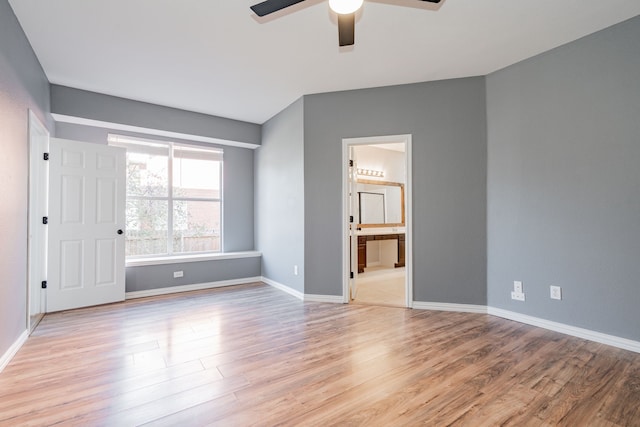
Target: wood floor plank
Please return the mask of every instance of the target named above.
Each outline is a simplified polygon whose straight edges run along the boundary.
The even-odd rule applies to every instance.
[[[363,425],[370,426],[425,425],[495,426],[640,426],[640,355],[488,315],[414,310],[402,308],[316,303],[305,303],[259,282],[245,285],[134,300],[121,303],[45,315],[39,326],[0,376],[0,426],[132,426],[279,425],[288,426]]]

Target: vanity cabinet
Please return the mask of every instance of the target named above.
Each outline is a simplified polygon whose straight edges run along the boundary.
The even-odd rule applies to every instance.
[[[397,240],[397,261],[394,265],[396,268],[405,266],[405,233],[398,233],[396,234],[371,234],[358,236],[358,273],[363,273],[367,263],[367,241],[382,240]]]

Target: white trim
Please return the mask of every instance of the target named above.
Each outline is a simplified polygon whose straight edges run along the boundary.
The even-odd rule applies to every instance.
[[[304,300],[305,298],[304,294],[288,286],[275,281],[263,276],[261,277],[261,281],[277,289],[295,297],[300,300]]]
[[[345,304],[343,296],[326,295],[308,294],[304,294],[304,301],[307,302],[328,303]]]
[[[430,302],[426,302],[414,301],[412,305],[414,309],[443,311],[456,312],[474,313],[487,314],[487,307],[482,305],[460,304],[448,303]]]
[[[640,354],[640,342],[565,324],[489,306],[463,304],[424,302],[413,301],[413,309],[435,310],[439,311],[462,312],[486,314],[550,330],[571,336],[588,340],[635,352]]]
[[[40,285],[43,280],[47,280],[47,238],[48,234],[47,227],[42,227],[42,217],[48,215],[48,173],[49,169],[48,162],[43,160],[43,154],[49,152],[49,146],[50,132],[31,109],[28,109],[28,136],[29,152],[28,175],[28,238],[27,245],[28,249],[27,290],[26,312],[27,330],[31,331],[34,326],[32,322],[32,316],[43,315],[45,311],[45,294]],[[39,300],[39,309],[37,313],[33,313],[34,300]]]
[[[27,340],[29,336],[29,331],[25,330],[18,338],[0,358],[0,374],[4,369]]]
[[[191,141],[203,142],[220,145],[230,146],[253,149],[260,147],[259,144],[228,140],[205,136],[156,129],[122,124],[118,123],[96,120],[64,115],[56,113],[50,114],[56,122],[69,123],[108,129],[133,132]]]
[[[342,296],[325,295],[305,294],[301,292],[293,289],[288,286],[275,281],[270,279],[263,276],[261,279],[263,282],[279,290],[289,294],[305,302],[332,303],[336,303],[340,304],[345,303]]]
[[[253,283],[261,281],[261,277],[251,277],[245,278],[196,284],[172,286],[147,290],[127,292],[125,295],[126,300],[162,295],[185,292],[237,285]]]
[[[488,307],[488,314],[546,329],[572,336],[589,340],[627,350],[640,353],[640,342],[573,326],[552,321],[497,308],[493,307]]]
[[[257,257],[261,257],[261,252],[257,251],[245,251],[243,252],[211,253],[201,254],[194,254],[174,256],[130,259],[126,261],[126,267],[134,267],[154,265],[161,265],[168,264],[183,263],[218,260],[236,259]]]
[[[405,185],[405,283],[405,303],[408,308],[413,308],[414,301],[413,290],[413,214],[412,202],[413,198],[412,169],[412,134],[403,135],[405,139]]]
[[[412,134],[365,137],[342,138],[342,208],[343,212],[342,221],[342,250],[343,268],[342,272],[343,282],[343,294],[340,298],[342,303],[348,303],[350,282],[349,274],[351,269],[350,260],[350,241],[348,219],[349,215],[348,184],[348,173],[349,147],[357,145],[371,145],[391,143],[405,143],[405,172],[406,176],[405,189],[405,293],[405,307],[412,308],[413,300],[412,224]]]
[[[342,217],[341,221],[342,235],[342,275],[343,281],[342,286],[343,288],[342,303],[349,303],[350,299],[350,276],[352,259],[351,258],[351,240],[349,222],[349,214],[350,210],[348,192],[349,168],[348,163],[350,159],[349,144],[347,139],[342,139],[342,163],[341,168],[342,176],[341,185],[342,207]]]

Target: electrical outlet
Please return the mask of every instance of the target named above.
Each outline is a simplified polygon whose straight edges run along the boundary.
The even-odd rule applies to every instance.
[[[522,281],[515,281],[513,282],[514,286],[514,292],[517,293],[522,294],[523,292],[523,286]]]
[[[173,277],[176,278],[180,278],[184,276],[184,272],[182,271],[177,271],[173,272]]]
[[[298,274],[298,266],[296,265],[294,265],[293,270],[293,274],[297,276]]]
[[[511,293],[511,298],[514,300],[521,301],[525,301],[525,294],[523,293],[519,293],[514,291],[512,292]]]
[[[560,286],[550,286],[550,297],[551,299],[560,300],[562,299],[561,288]]]

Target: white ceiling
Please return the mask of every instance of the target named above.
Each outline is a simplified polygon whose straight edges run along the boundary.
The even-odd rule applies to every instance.
[[[327,0],[308,0],[262,19],[256,17],[249,8],[256,0],[9,0],[51,83],[257,123],[262,123],[305,94],[480,75],[486,74],[640,14],[640,0],[444,0],[437,6],[416,0],[366,0],[357,18],[355,47],[338,48],[336,19],[329,10]]]

